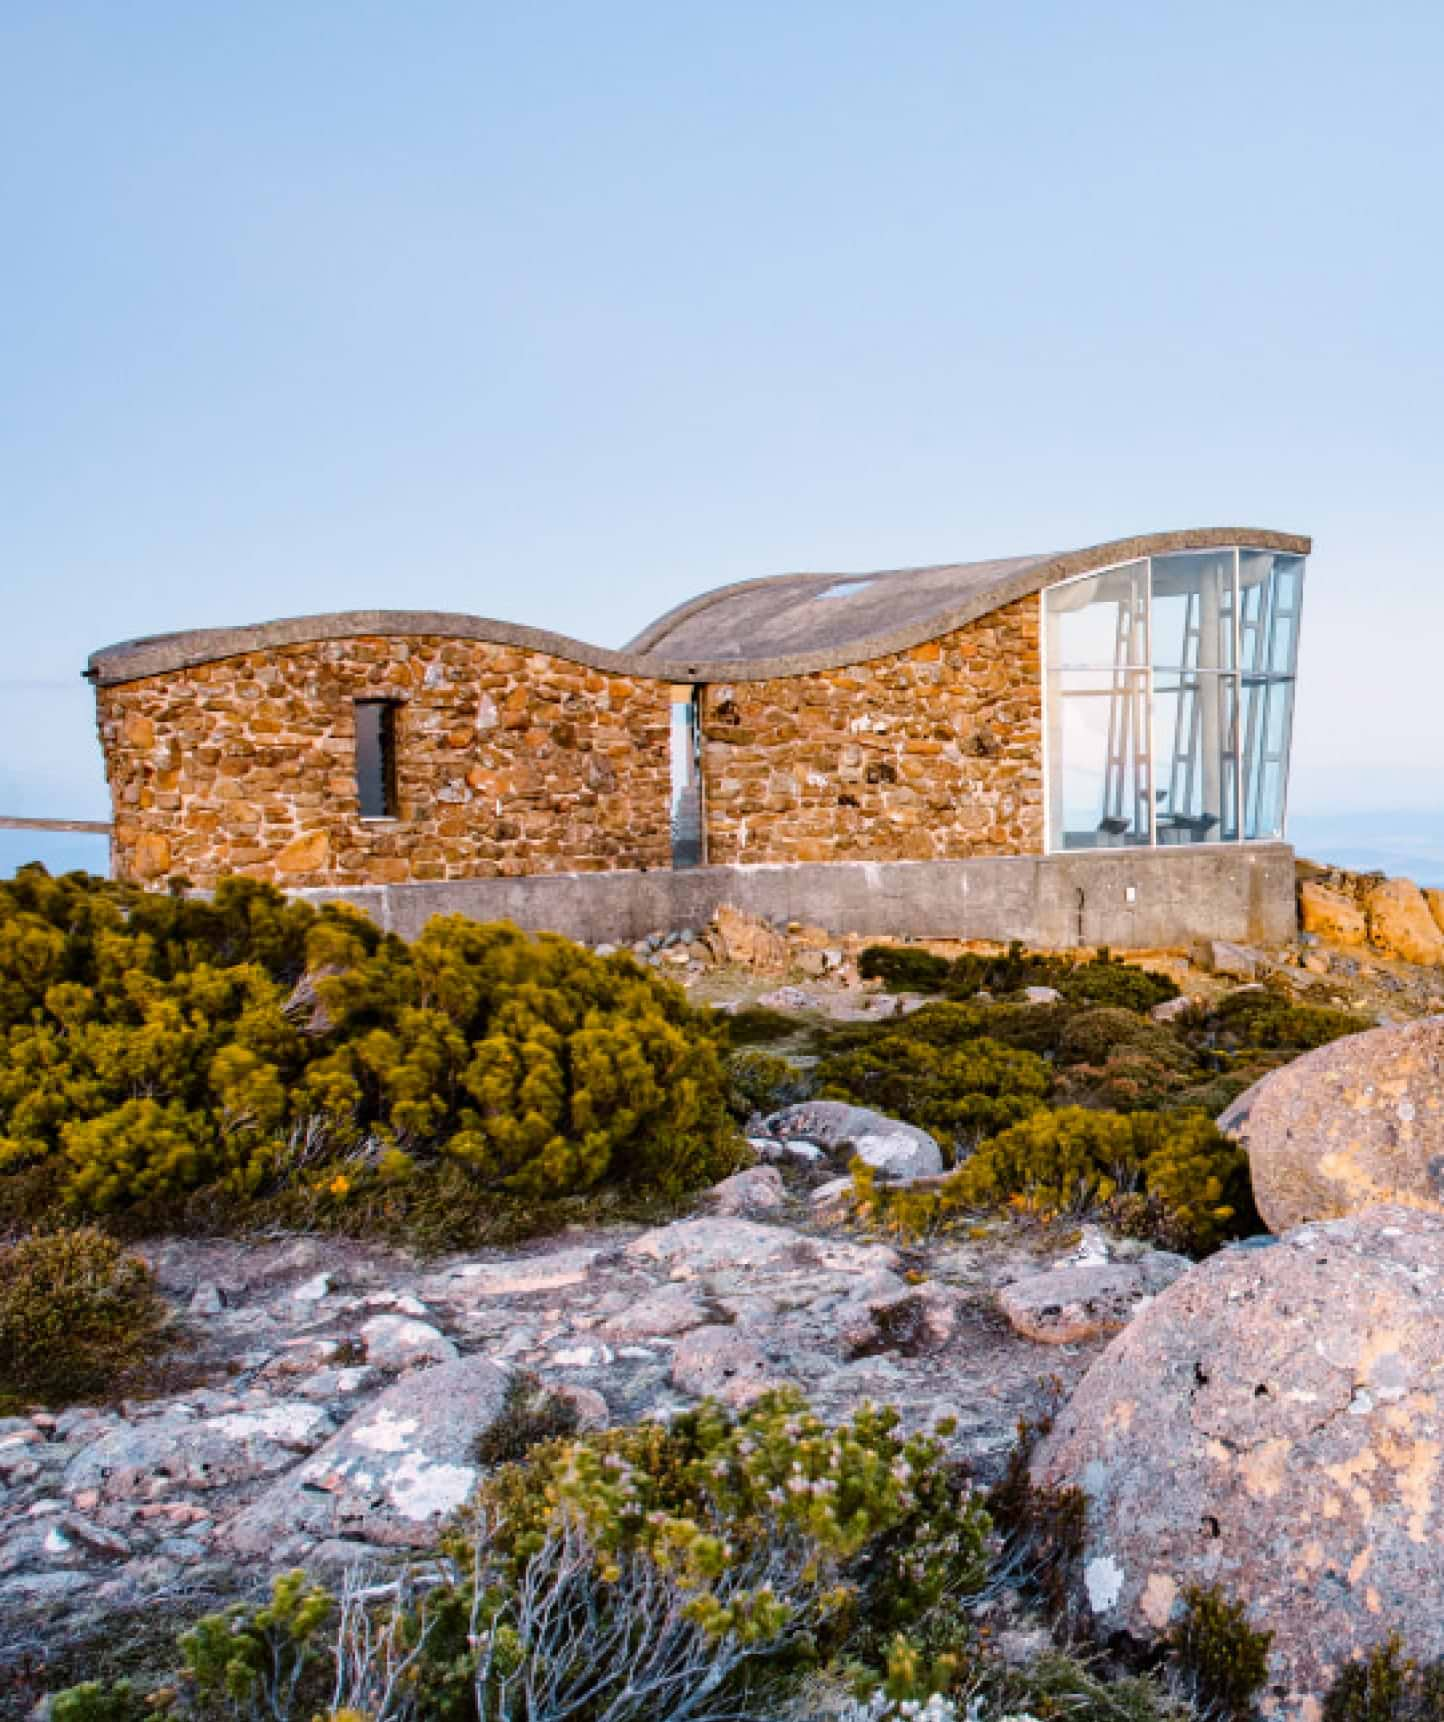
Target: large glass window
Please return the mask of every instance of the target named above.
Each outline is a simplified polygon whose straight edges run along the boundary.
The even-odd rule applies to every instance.
[[[1159,556],[1051,587],[1044,595],[1049,827],[1052,849],[1270,839],[1282,836],[1304,559],[1297,556],[1232,548]]]

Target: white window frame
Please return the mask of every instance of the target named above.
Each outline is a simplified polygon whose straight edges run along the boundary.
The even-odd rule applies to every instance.
[[[1053,663],[1047,598],[1051,592],[1143,563],[1145,586],[1145,663],[1131,674],[1143,675],[1148,713],[1149,843],[1134,848],[1160,849],[1157,839],[1155,670],[1153,649],[1152,570],[1156,556],[1128,557],[1073,576],[1044,588],[1038,593],[1042,709],[1043,715],[1041,756],[1044,817],[1044,854],[1066,853],[1055,842],[1049,737],[1052,729],[1052,673],[1067,670],[1102,673],[1113,670],[1116,666]],[[1244,820],[1244,766],[1241,734],[1236,743],[1233,795],[1236,836],[1232,839],[1217,839],[1186,845],[1191,850],[1233,850],[1243,846],[1286,841],[1289,794],[1292,774],[1292,733],[1291,729],[1283,789],[1279,837],[1246,838]],[[1284,554],[1261,546],[1241,543],[1230,546],[1183,548],[1160,555],[1207,554],[1212,549],[1232,552],[1233,670],[1208,673],[1232,674],[1236,684],[1235,725],[1241,727],[1243,716],[1243,685],[1240,578],[1242,553]],[[1295,666],[1299,645],[1297,624],[1294,644]]]

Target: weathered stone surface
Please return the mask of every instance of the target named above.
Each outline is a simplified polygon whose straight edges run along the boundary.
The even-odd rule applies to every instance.
[[[355,1537],[378,1545],[425,1546],[441,1522],[465,1502],[480,1475],[473,1445],[502,1409],[508,1375],[486,1358],[474,1355],[403,1378],[360,1412],[309,1460],[233,1520],[225,1533],[230,1545],[244,1553],[263,1553],[300,1531],[311,1537]]]
[[[1439,929],[1444,933],[1444,889],[1432,887],[1424,887],[1423,892],[1424,899],[1432,917]]]
[[[1245,1603],[1251,1624],[1274,1632],[1269,1673],[1284,1715],[1312,1719],[1339,1666],[1395,1629],[1421,1662],[1444,1655],[1444,1571],[1436,1556],[1444,1536],[1440,1429],[1444,1414],[1444,1217],[1382,1206],[1345,1221],[1301,1228],[1266,1250],[1223,1250],[1170,1287],[1115,1340],[1085,1378],[1035,1457],[1033,1478],[1048,1485],[1079,1484],[1089,1498],[1083,1588],[1103,1635],[1122,1630],[1146,1639],[1164,1632],[1187,1584],[1214,1586]]]
[[[1249,947],[1222,940],[1209,940],[1200,949],[1198,954],[1202,967],[1209,973],[1246,982],[1255,980],[1266,961],[1259,952]]]
[[[585,1281],[599,1253],[595,1248],[582,1247],[545,1252],[501,1263],[467,1264],[449,1276],[454,1292],[460,1295],[486,1297],[527,1294],[579,1285]]]
[[[1188,1270],[1191,1264],[1185,1257],[1154,1250],[1134,1262],[1087,1262],[1064,1265],[1047,1272],[1022,1278],[1000,1290],[998,1303],[1014,1328],[1025,1337],[1045,1344],[1072,1344],[1115,1333],[1125,1327],[1150,1300]]]
[[[766,1120],[765,1129],[776,1140],[803,1140],[822,1146],[837,1157],[857,1157],[898,1182],[940,1174],[944,1169],[943,1153],[930,1133],[869,1109],[837,1101],[808,1101],[783,1109]]]
[[[638,1299],[628,1300],[622,1309],[608,1316],[598,1331],[606,1338],[622,1343],[640,1341],[677,1335],[706,1324],[711,1318],[705,1304],[680,1286],[667,1286]]]
[[[806,1238],[786,1229],[737,1219],[711,1218],[681,1222],[645,1233],[628,1245],[627,1256],[657,1261],[670,1267],[672,1279],[688,1280],[716,1270],[747,1271],[763,1267],[822,1268],[845,1273],[864,1273],[896,1267],[900,1258],[889,1246],[855,1244],[842,1240]]]
[[[1407,878],[1391,878],[1374,887],[1366,898],[1369,939],[1376,949],[1405,961],[1422,965],[1444,965],[1444,932],[1435,920],[1418,886]]]
[[[671,862],[670,684],[581,666],[543,651],[443,636],[364,636],[260,650],[97,689],[98,721],[115,812],[114,851],[119,875],[152,883],[177,872],[206,887],[232,871],[300,887],[666,867]],[[1041,687],[1036,599],[1018,601],[931,643],[848,667],[777,680],[708,686],[702,711],[707,851],[714,863],[941,858],[1039,852],[1042,838]],[[355,701],[397,702],[397,818],[362,819],[355,775]]]
[[[670,862],[669,685],[585,668],[543,652],[441,636],[360,636],[253,652],[97,690],[99,727],[115,809],[114,854],[120,875],[150,882],[179,871],[202,887],[233,871],[298,887],[667,866]],[[362,819],[355,774],[355,701],[397,700],[397,819]]]
[[[1037,600],[1020,600],[933,642],[844,668],[790,678],[709,686],[702,716],[709,859],[717,864],[865,859],[905,859],[1038,852],[1042,846],[1042,711]]]
[[[1317,1049],[1263,1078],[1228,1108],[1218,1122],[1246,1148],[1257,1206],[1269,1229],[1279,1233],[1305,1221],[1339,1218],[1380,1201],[1444,1211],[1444,1016],[1354,1035]]]
[[[854,1356],[894,1353],[915,1358],[944,1348],[951,1338],[956,1325],[956,1296],[945,1288],[930,1281],[916,1287],[906,1287],[866,1301],[859,1313],[843,1325],[842,1340]]]
[[[280,1472],[294,1466],[298,1456],[316,1449],[334,1427],[324,1407],[297,1401],[279,1401],[249,1410],[240,1410],[208,1418],[196,1418],[181,1411],[119,1428],[86,1447],[67,1468],[63,1486],[70,1497],[94,1489],[101,1498],[124,1498],[147,1492],[159,1479],[205,1491]]]
[[[756,1166],[747,1168],[723,1180],[708,1192],[708,1201],[717,1213],[726,1216],[750,1215],[771,1212],[785,1206],[787,1200],[786,1191],[779,1173],[774,1167]]]
[[[456,1345],[432,1324],[403,1315],[383,1314],[368,1320],[360,1329],[368,1362],[382,1369],[409,1369],[421,1365],[453,1361],[458,1355]]]
[[[762,918],[730,905],[722,905],[716,911],[704,936],[709,950],[717,961],[763,971],[785,968],[788,958],[787,940]]]
[[[427,1541],[395,1510],[393,1466],[410,1465],[411,1497],[432,1485],[448,1499],[464,1485],[469,1448],[417,1454],[394,1420],[412,1416],[460,1363],[413,1371],[389,1389],[391,1370],[354,1361],[367,1341],[420,1322],[460,1348],[468,1366],[524,1369],[578,1408],[586,1425],[670,1416],[696,1399],[686,1381],[744,1402],[765,1383],[793,1380],[827,1419],[845,1418],[864,1400],[895,1403],[911,1428],[956,1418],[952,1447],[986,1481],[997,1475],[1020,1415],[1037,1414],[1045,1391],[1036,1350],[988,1314],[983,1293],[1048,1247],[1030,1228],[1001,1250],[991,1237],[923,1244],[910,1251],[908,1280],[896,1251],[810,1228],[715,1216],[638,1233],[628,1225],[584,1238],[538,1241],[516,1256],[419,1262],[407,1253],[353,1239],[154,1239],[144,1245],[162,1294],[179,1315],[195,1304],[205,1315],[177,1324],[179,1391],[151,1403],[0,1418],[0,1618],[49,1637],[82,1615],[108,1629],[107,1610],[143,1604],[194,1578],[235,1594],[290,1566],[354,1565],[380,1542]],[[379,1453],[337,1438],[326,1452],[335,1473],[312,1479],[307,1462],[338,1428],[366,1429],[384,1402]],[[1050,1354],[1045,1374],[1076,1380],[1092,1346]],[[697,1341],[672,1375],[685,1334],[705,1327],[733,1336],[720,1353]],[[462,1419],[473,1434],[487,1423],[485,1407]]]
[[[708,1326],[695,1329],[680,1342],[674,1357],[672,1376],[674,1385],[692,1396],[713,1398],[737,1408],[750,1403],[765,1392],[782,1384],[781,1378],[773,1374],[767,1357],[757,1344],[733,1327]]]
[[[1366,944],[1368,938],[1368,920],[1354,900],[1344,893],[1311,881],[1306,881],[1299,886],[1300,919],[1303,930],[1334,944],[1353,946]]]

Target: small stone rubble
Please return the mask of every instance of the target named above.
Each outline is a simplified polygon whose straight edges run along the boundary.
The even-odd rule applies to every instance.
[[[895,1403],[915,1427],[954,1417],[956,1446],[985,1478],[999,1469],[1020,1416],[1036,1412],[1049,1392],[1044,1376],[1075,1381],[1099,1345],[1041,1347],[1016,1335],[997,1312],[996,1289],[1045,1268],[1050,1249],[1042,1234],[1004,1222],[981,1238],[905,1250],[819,1226],[805,1197],[770,1167],[756,1167],[723,1182],[694,1217],[649,1230],[634,1226],[566,1235],[524,1249],[422,1261],[382,1247],[319,1237],[261,1242],[166,1240],[143,1246],[176,1321],[171,1365],[188,1386],[152,1400],[0,1418],[0,1656],[81,1634],[166,1600],[183,1614],[262,1585],[271,1573],[299,1564],[320,1569],[398,1558],[427,1544],[481,1477],[475,1442],[501,1411],[511,1376],[526,1369],[573,1402],[587,1427],[673,1415],[708,1395],[740,1409],[770,1387],[795,1384],[826,1417],[843,1418],[866,1400]]]

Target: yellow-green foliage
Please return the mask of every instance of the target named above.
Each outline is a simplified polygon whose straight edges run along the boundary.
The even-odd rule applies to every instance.
[[[1245,1154],[1203,1114],[1185,1112],[1120,1114],[1067,1107],[1035,1113],[989,1140],[935,1190],[892,1190],[880,1185],[867,1168],[854,1167],[855,1198],[864,1215],[903,1232],[921,1232],[951,1219],[1011,1202],[1043,1215],[1083,1213],[1133,1191],[1156,1199],[1176,1241],[1201,1254],[1256,1224]]]
[[[528,937],[512,926],[438,917],[409,948],[345,907],[310,908],[254,881],[224,880],[211,901],[142,895],[75,875],[54,881],[33,868],[0,887],[0,1175],[43,1172],[72,1208],[101,1213],[141,1203],[153,1208],[204,1186],[247,1195],[301,1173],[339,1191],[374,1173],[394,1185],[419,1156],[462,1164],[480,1186],[535,1197],[562,1196],[606,1185],[671,1194],[731,1170],[735,1154],[717,1031],[677,987],[620,954],[605,960],[559,936]]]
[[[819,1091],[824,1098],[841,1100],[872,1108],[928,1130],[954,1157],[966,1152],[973,1144],[1040,1109],[1052,1083],[1046,1063],[1033,1053],[1008,1047],[986,1037],[965,1038],[949,1045],[925,1037],[925,1030],[884,1035],[822,1060],[817,1072]],[[959,1012],[961,1007],[938,1006],[933,1010]]]
[[[799,1549],[798,1584],[828,1591],[827,1614],[838,1627],[864,1618],[874,1633],[890,1632],[924,1616],[945,1597],[976,1593],[985,1578],[990,1522],[980,1500],[946,1458],[943,1443],[951,1428],[907,1436],[894,1409],[865,1406],[835,1427],[815,1415],[793,1389],[767,1395],[739,1418],[708,1403],[664,1426],[653,1422],[536,1447],[524,1465],[505,1467],[485,1485],[476,1511],[493,1527],[492,1544],[520,1580],[556,1525],[573,1516],[585,1529],[603,1575],[637,1553],[661,1565],[693,1600],[692,1613],[713,1634],[782,1629],[792,1601],[784,1594],[732,1592],[724,1606],[714,1592],[720,1573],[771,1547]],[[464,1535],[453,1549],[463,1569],[470,1564],[470,1545]]]
[[[34,1399],[51,1406],[73,1399],[98,1397],[115,1387],[155,1348],[163,1309],[147,1266],[112,1239],[91,1227],[35,1236],[0,1248],[0,1402]]]
[[[288,1715],[302,1692],[308,1672],[318,1672],[317,1660],[330,1646],[324,1634],[335,1608],[330,1592],[298,1569],[274,1579],[270,1600],[257,1609],[239,1605],[201,1619],[179,1642],[189,1685],[205,1714],[225,1710],[236,1716],[276,1717]]]
[[[785,1058],[753,1046],[733,1052],[728,1059],[729,1103],[734,1114],[744,1123],[755,1113],[767,1114],[809,1098],[812,1086],[807,1076]]]

